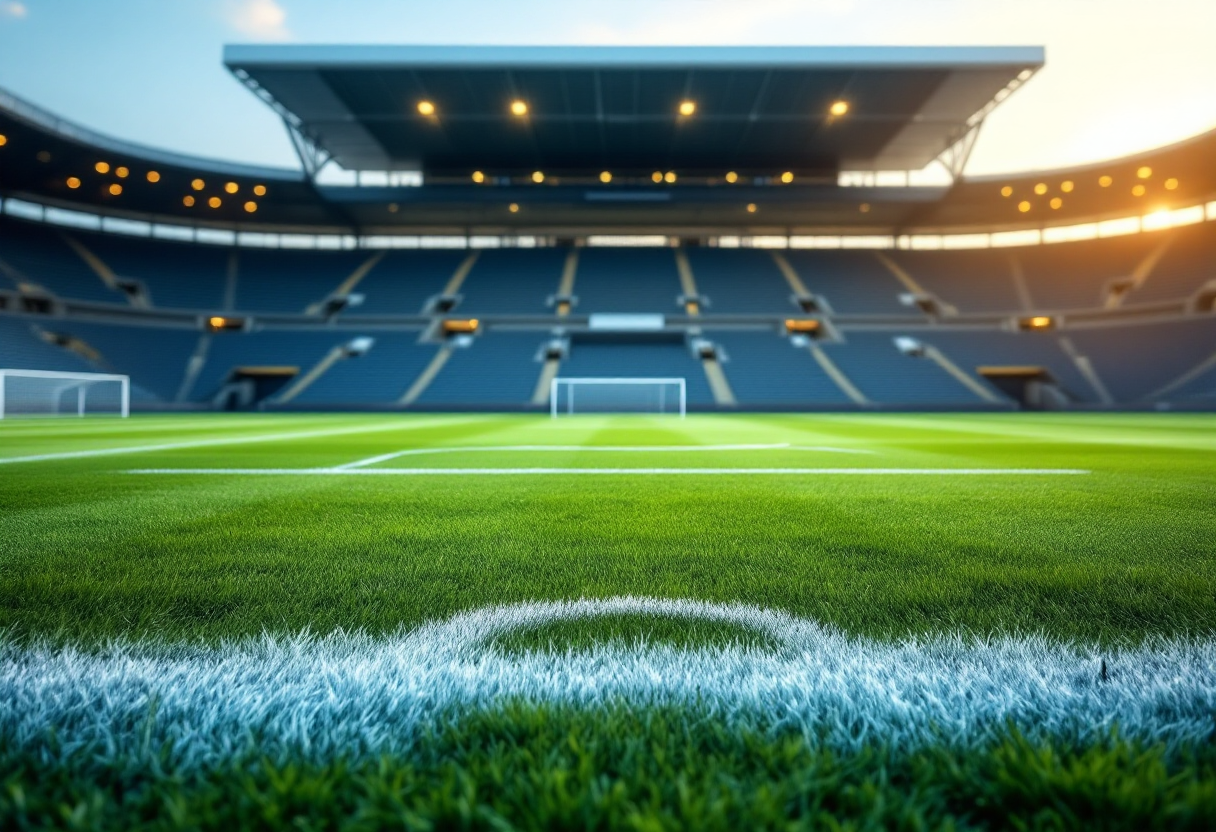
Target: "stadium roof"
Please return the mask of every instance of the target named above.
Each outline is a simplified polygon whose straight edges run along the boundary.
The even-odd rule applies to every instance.
[[[282,115],[293,132],[343,167],[355,170],[419,169],[430,175],[467,175],[476,170],[515,176],[525,171],[647,173],[654,170],[696,173],[793,171],[802,174],[830,174],[840,169],[919,170],[964,136],[984,115],[1045,62],[1042,47],[479,47],[238,45],[225,47],[225,65]],[[844,115],[831,113],[838,101],[848,106]],[[526,106],[526,114],[511,112],[516,101]],[[680,114],[686,101],[693,112]]]

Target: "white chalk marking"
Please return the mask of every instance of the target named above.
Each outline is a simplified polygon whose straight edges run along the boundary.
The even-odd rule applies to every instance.
[[[1082,469],[1004,468],[923,468],[635,468],[529,467],[507,468],[372,468],[329,467],[325,468],[161,468],[128,470],[128,474],[197,475],[301,476],[370,475],[436,476],[533,475],[857,475],[934,476],[1055,475],[1088,475],[1091,471]]]
[[[420,448],[409,449],[383,454],[334,467],[341,469],[354,469],[373,465],[401,457],[409,456],[474,452],[673,452],[788,450],[870,454],[874,451],[823,446],[793,446],[788,443],[773,444],[670,445],[666,446],[598,446],[562,445],[463,446]]]

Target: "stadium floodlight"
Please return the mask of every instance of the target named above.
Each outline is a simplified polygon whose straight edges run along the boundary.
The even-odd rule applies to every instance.
[[[13,416],[96,415],[117,415],[125,418],[129,415],[130,383],[128,375],[12,369],[0,369],[0,419]]]
[[[550,384],[550,416],[601,413],[678,414],[681,419],[686,416],[686,382],[684,378],[627,378],[593,377],[588,378],[554,377]]]

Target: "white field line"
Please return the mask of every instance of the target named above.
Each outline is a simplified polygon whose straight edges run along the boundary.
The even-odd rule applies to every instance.
[[[370,468],[331,467],[327,468],[156,468],[127,470],[128,474],[161,475],[214,475],[285,476],[388,475],[411,476],[558,475],[570,474],[577,475],[842,475],[977,476],[1010,475],[1034,476],[1047,475],[1086,475],[1092,472],[1084,469],[1018,468],[736,468],[627,468],[537,467],[497,468]]]
[[[147,445],[102,448],[14,457],[0,458],[0,464],[6,464],[82,458],[183,449],[202,447],[315,438],[330,436],[378,432],[391,430],[404,431],[441,423],[435,422],[408,422],[404,422],[355,427],[332,428],[283,433],[248,435]]]
[[[407,449],[363,459],[334,467],[342,469],[355,469],[407,456],[476,452],[684,452],[715,451],[792,450],[839,453],[870,454],[875,452],[868,450],[821,446],[793,446],[788,443],[773,444],[670,445],[666,446],[598,446],[566,445],[457,446]]]
[[[904,752],[933,745],[980,746],[1012,724],[1029,737],[1086,743],[1103,741],[1115,732],[1128,739],[1178,749],[1211,742],[1216,708],[1216,642],[1211,637],[1155,639],[1139,646],[1103,647],[1036,636],[970,637],[955,634],[887,641],[851,637],[808,620],[748,605],[628,597],[611,599],[527,603],[481,609],[384,638],[342,631],[325,637],[265,635],[219,645],[112,642],[94,650],[0,640],[0,739],[8,748],[52,760],[85,747],[102,760],[159,761],[179,769],[219,764],[239,753],[314,759],[407,752],[419,736],[471,713],[512,701],[586,708],[621,702],[631,708],[686,706],[690,721],[716,720],[729,727],[793,728],[813,743],[845,751],[876,742]],[[505,650],[495,640],[531,627],[617,615],[653,616],[729,623],[765,636],[773,648],[743,642],[686,649],[662,644],[607,642],[584,649]]]

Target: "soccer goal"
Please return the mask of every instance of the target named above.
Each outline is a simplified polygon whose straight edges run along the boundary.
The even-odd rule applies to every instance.
[[[114,415],[124,417],[129,416],[130,386],[128,375],[9,369],[0,369],[0,419],[16,416],[95,415]]]
[[[642,413],[679,415],[682,419],[686,413],[686,387],[684,378],[568,378],[556,377],[550,383],[550,406],[551,416],[597,413]]]

